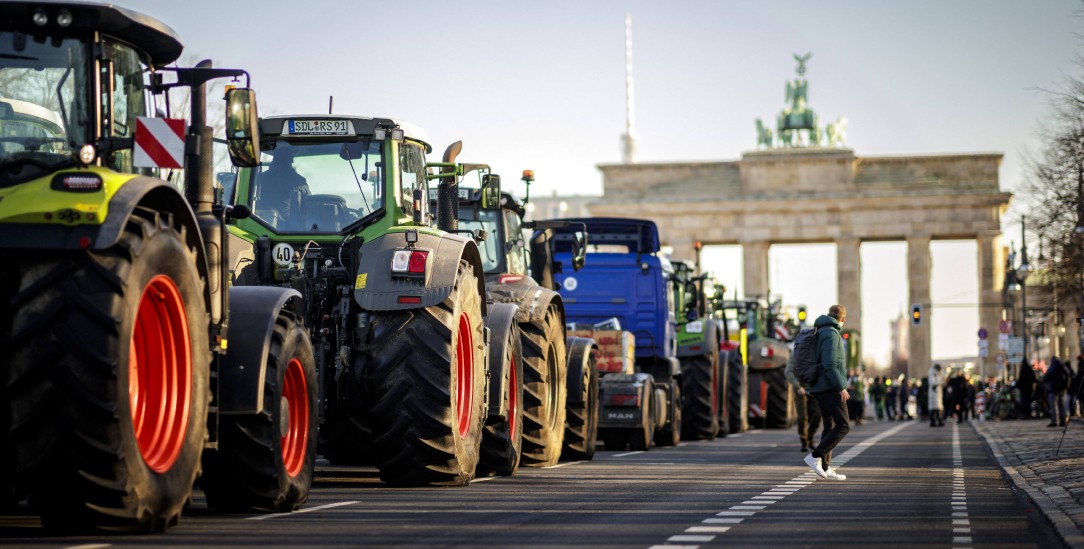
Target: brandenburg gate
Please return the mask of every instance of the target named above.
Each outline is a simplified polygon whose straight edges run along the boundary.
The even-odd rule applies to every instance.
[[[821,132],[815,115],[805,107],[804,63],[809,55],[799,59],[799,78],[787,86],[790,106],[780,114],[775,136],[758,120],[759,150],[744,153],[738,161],[703,162],[626,163],[601,165],[604,195],[589,206],[592,216],[645,217],[656,221],[676,260],[697,258],[693,243],[742,245],[744,263],[743,286],[746,295],[765,295],[768,291],[768,249],[774,243],[835,243],[837,248],[838,302],[848,307],[848,324],[860,328],[862,312],[860,246],[863,241],[906,241],[910,303],[925,304],[925,317],[919,326],[909,326],[909,377],[924,377],[931,363],[930,242],[939,239],[975,239],[977,248],[980,326],[993,330],[1001,319],[1005,253],[1000,242],[1001,220],[1012,195],[999,189],[1000,154],[964,154],[917,156],[861,157],[842,145],[842,118]]]

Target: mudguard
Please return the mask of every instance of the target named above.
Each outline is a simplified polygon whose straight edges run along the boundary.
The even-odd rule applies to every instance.
[[[551,304],[555,305],[560,315],[562,325],[565,324],[565,314],[563,301],[559,293],[538,284],[534,279],[527,277],[511,282],[499,283],[500,278],[494,279],[490,276],[491,280],[487,286],[487,299],[496,302],[517,303],[519,307],[516,320],[520,322],[542,323],[546,313]]]
[[[489,313],[485,320],[486,327],[490,330],[488,354],[489,370],[489,382],[488,386],[489,398],[488,418],[503,418],[507,411],[507,407],[502,396],[506,387],[504,382],[505,378],[503,359],[508,338],[505,336],[511,331],[515,331],[518,339],[518,326],[515,321],[516,306],[512,304],[502,303],[495,303],[490,306]],[[515,366],[522,369],[522,356],[515,357]],[[522,379],[522,372],[517,372],[518,379]]]
[[[678,333],[677,340],[677,357],[681,358],[700,355],[711,354],[712,350],[710,345],[718,345],[717,334],[717,324],[711,320],[697,320],[684,325]],[[699,331],[696,330],[699,323]]]
[[[252,286],[248,287],[231,287],[229,303],[230,326],[228,351],[218,358],[219,392],[219,411],[224,415],[254,414],[264,410],[264,385],[266,373],[266,361],[278,312],[289,300],[302,297],[296,290],[278,287]]]
[[[452,292],[461,259],[468,261],[473,267],[477,277],[479,294],[482,298],[482,315],[487,314],[484,274],[477,245],[473,240],[458,235],[424,231],[418,229],[418,240],[413,249],[429,252],[425,275],[419,278],[391,277],[392,256],[395,250],[408,248],[404,231],[393,231],[365,242],[361,247],[354,294],[355,300],[364,309],[372,311],[387,311],[426,308],[443,302]],[[398,303],[401,296],[420,298],[418,303]]]
[[[598,349],[594,339],[569,336],[565,342],[568,350],[567,369],[567,404],[584,404],[582,397],[584,390],[585,369],[591,368],[590,354]]]

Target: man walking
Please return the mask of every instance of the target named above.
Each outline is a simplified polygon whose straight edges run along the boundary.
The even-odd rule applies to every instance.
[[[821,373],[816,382],[809,390],[817,400],[824,425],[820,442],[813,452],[805,457],[804,461],[818,476],[835,480],[845,480],[846,476],[837,472],[830,467],[832,450],[838,445],[850,430],[846,405],[848,397],[845,359],[841,329],[846,317],[846,308],[841,305],[832,305],[827,314],[817,318],[814,325],[818,330],[816,343],[821,367]]]
[[[943,416],[943,393],[944,375],[940,364],[935,364],[928,370],[928,402],[931,427],[938,427],[944,425]]]
[[[813,438],[821,423],[820,413],[817,402],[813,395],[808,392],[797,377],[795,371],[796,354],[792,352],[787,362],[784,372],[786,378],[796,393],[797,429],[801,444],[801,451],[806,452],[814,447]]]

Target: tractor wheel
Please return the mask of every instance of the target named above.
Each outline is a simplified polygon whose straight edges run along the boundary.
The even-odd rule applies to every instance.
[[[727,357],[721,353],[718,362],[718,381],[716,385],[716,400],[717,418],[719,428],[716,438],[723,438],[727,436],[730,430],[729,393],[729,368],[725,361]]]
[[[682,394],[680,383],[672,380],[668,387],[656,387],[656,392],[663,398],[659,399],[660,404],[668,407],[668,425],[663,426],[655,435],[654,440],[658,447],[672,447],[680,444],[683,427]]]
[[[596,360],[594,355],[588,351],[588,356],[581,367],[582,381],[579,386],[583,389],[576,404],[569,404],[567,410],[567,423],[564,441],[564,447],[561,457],[568,460],[591,460],[595,454],[598,434],[599,396],[599,375],[596,368]]]
[[[559,460],[563,444],[566,418],[566,388],[567,362],[565,337],[558,309],[550,307],[541,323],[521,323],[524,358],[524,426],[522,456],[522,464],[529,466],[552,466]]]
[[[6,512],[15,508],[23,497],[17,487],[15,455],[9,432],[11,426],[10,415],[11,401],[6,391],[0,390],[0,512]],[[5,266],[0,268],[0,349],[12,349],[11,334],[13,315],[11,308],[12,298],[18,290],[18,270],[10,267],[14,262],[8,263],[9,258],[0,259]],[[0,353],[0,382],[8,380],[8,369],[9,353]]]
[[[656,417],[657,412],[655,408],[655,385],[649,381],[644,383],[642,402],[641,426],[637,428],[625,430],[628,440],[630,450],[637,451],[645,451],[649,449],[657,422]]]
[[[742,433],[748,430],[748,396],[747,392],[748,374],[747,370],[741,359],[740,353],[732,351],[728,353],[727,367],[728,371],[728,381],[727,396],[730,433]]]
[[[601,429],[598,435],[602,438],[605,450],[610,451],[624,451],[628,446],[628,437],[625,429]]]
[[[421,309],[373,313],[372,328],[364,372],[367,391],[372,400],[370,414],[376,462],[382,481],[396,485],[467,485],[476,473],[485,414],[484,377],[485,346],[478,279],[469,263],[460,260],[455,285],[450,295],[440,304]]]
[[[789,428],[794,422],[794,418],[791,388],[787,382],[782,368],[776,368],[762,372],[762,378],[767,385],[767,408],[765,411],[764,428],[781,429]]]
[[[138,208],[128,220],[116,244],[104,250],[24,262],[18,289],[12,300],[13,320],[6,386],[11,406],[11,435],[18,462],[18,475],[28,483],[32,508],[39,510],[46,528],[75,531],[92,528],[139,532],[160,531],[176,523],[192,492],[206,437],[210,351],[203,279],[197,269],[198,255],[186,243],[186,230],[168,214]]]
[[[719,432],[718,401],[719,370],[717,361],[713,361],[711,355],[696,355],[682,360],[682,382],[681,386],[684,397],[680,404],[683,418],[682,436],[692,439],[713,439]]]
[[[501,408],[504,412],[496,419],[491,417],[483,432],[478,469],[478,475],[493,474],[503,476],[513,475],[518,468],[520,460],[522,441],[523,407],[523,376],[519,332],[514,326],[506,332],[506,343],[502,346],[501,369],[503,379],[491,379],[490,383],[498,384],[501,389]],[[497,346],[490,346],[491,354]],[[490,368],[491,373],[497,369]]]
[[[281,311],[275,323],[266,364],[263,410],[258,414],[221,416],[219,450],[205,453],[205,471],[200,483],[206,494],[209,506],[220,510],[288,512],[297,509],[307,500],[312,482],[316,456],[317,379],[312,345],[300,320],[289,311]]]

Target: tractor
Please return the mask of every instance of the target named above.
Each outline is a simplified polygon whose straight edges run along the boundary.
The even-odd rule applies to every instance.
[[[745,361],[746,373],[744,384],[747,401],[749,423],[764,428],[788,428],[796,422],[795,396],[783,373],[790,351],[789,345],[790,335],[778,322],[779,303],[760,298],[747,298],[739,300],[723,300],[721,306],[725,319],[732,320],[739,326],[741,340],[737,344]]]
[[[384,483],[395,485],[465,485],[476,476],[487,412],[487,385],[498,382],[488,379],[487,349],[491,341],[506,341],[509,334],[489,329],[484,266],[475,234],[457,229],[458,183],[472,167],[454,162],[462,146],[458,141],[448,148],[441,163],[427,163],[431,148],[424,130],[408,122],[386,118],[339,115],[287,115],[259,120],[262,167],[240,167],[227,203],[252,209],[252,217],[232,221],[230,230],[233,285],[292,288],[301,293],[301,314],[314,342],[319,382],[320,451],[333,464],[375,464]],[[487,211],[498,208],[499,182],[487,175],[482,208]],[[430,180],[436,181],[437,208],[435,225],[429,207]]]
[[[510,193],[500,192],[500,209],[490,210],[482,208],[482,191],[460,188],[459,224],[461,228],[484,231],[486,236],[482,249],[488,301],[492,308],[504,303],[514,305],[513,318],[521,335],[520,344],[509,344],[522,349],[522,461],[527,466],[550,466],[556,464],[559,458],[582,460],[593,457],[597,438],[598,374],[593,365],[595,342],[589,338],[569,337],[566,332],[564,304],[553,280],[553,272],[562,268],[554,263],[548,246],[554,229],[568,227],[568,222],[524,221],[525,203]],[[511,437],[500,433],[508,430],[506,422],[497,421],[492,427],[487,427],[487,438],[515,440],[514,428]],[[487,459],[487,444],[483,442],[483,460],[509,465],[511,452],[505,451]],[[581,244],[571,262],[571,269],[578,270],[583,264],[583,248]],[[490,417],[502,418],[496,409],[496,388],[491,386]],[[522,180],[529,186],[534,179],[533,171],[525,169]],[[536,231],[529,243],[524,240],[523,231],[529,229]],[[505,465],[496,470],[508,474],[514,469]],[[503,368],[491,356],[491,369]]]
[[[225,220],[244,218],[249,210],[215,205],[211,133],[206,114],[206,82],[219,78],[245,79],[246,87],[226,91],[226,135],[231,158],[237,166],[256,166],[256,102],[243,70],[213,68],[208,60],[190,68],[167,67],[180,57],[183,45],[171,28],[154,18],[109,4],[29,1],[0,3],[0,269],[0,457],[0,491],[7,505],[25,498],[47,529],[158,532],[176,523],[191,498],[198,474],[211,507],[235,511],[291,511],[306,501],[312,481],[316,448],[316,382],[311,342],[292,306],[300,294],[285,288],[230,289],[221,259],[228,253]],[[159,107],[170,113],[169,88],[190,88],[191,121],[154,117]],[[164,166],[183,169],[184,181],[166,182]]]
[[[718,436],[726,436],[729,430],[729,422],[727,400],[728,372],[725,364],[720,362],[721,329],[711,309],[715,286],[710,274],[695,274],[696,266],[692,262],[680,261],[674,263],[675,273],[674,298],[680,314],[677,339],[677,356],[682,366],[683,422],[683,437],[691,439],[712,439]]]

